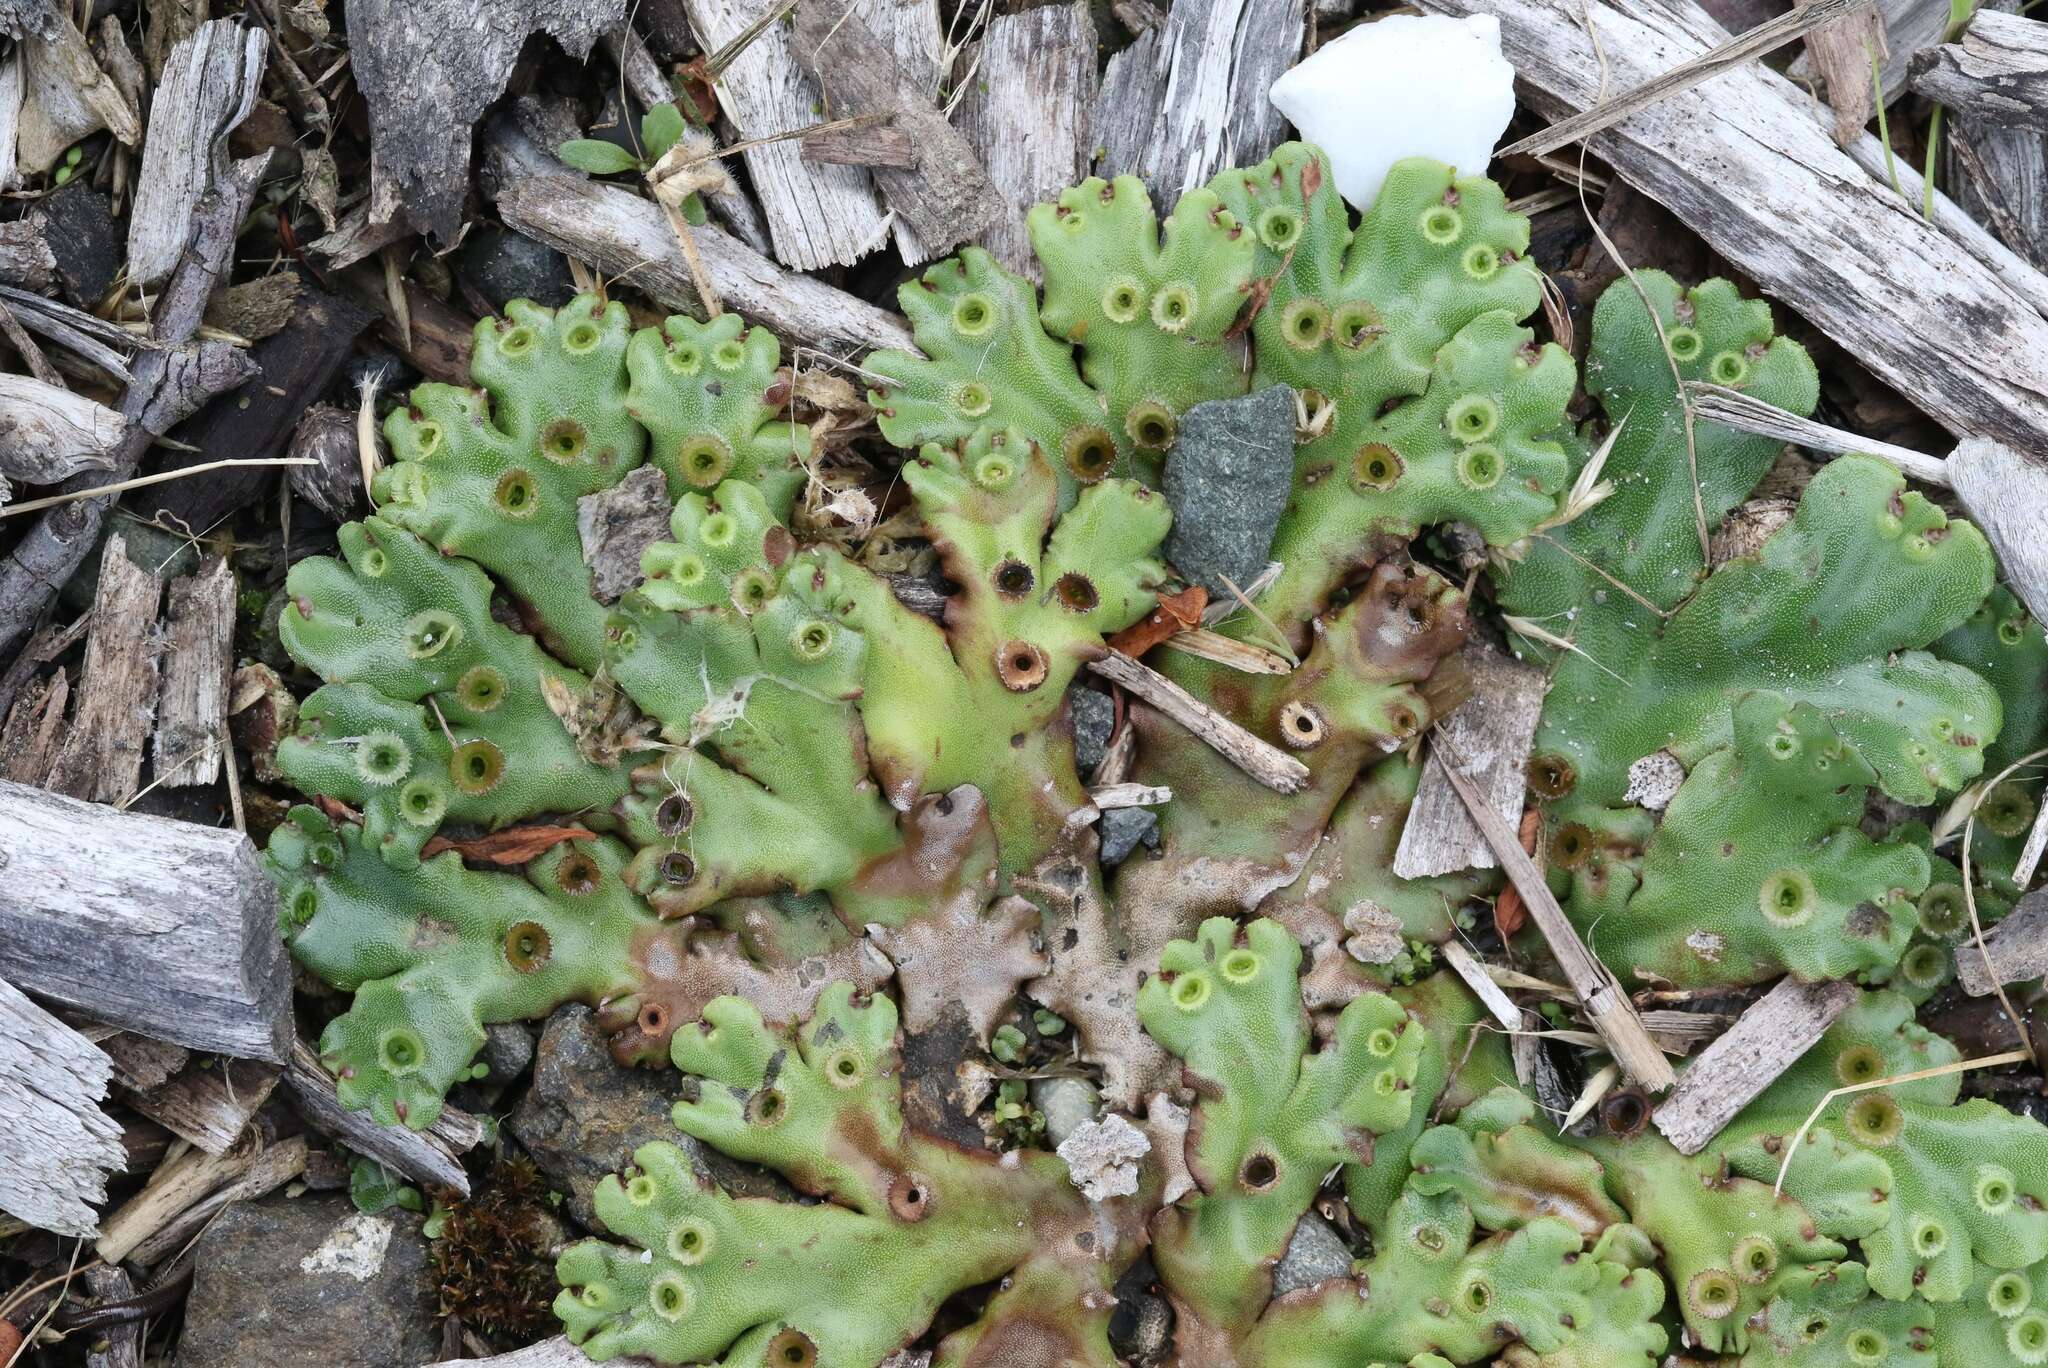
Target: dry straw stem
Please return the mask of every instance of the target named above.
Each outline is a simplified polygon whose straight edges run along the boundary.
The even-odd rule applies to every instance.
[[[1445,773],[1530,911],[1587,1017],[1628,1079],[1656,1093],[1669,1088],[1677,1081],[1670,1064],[1648,1032],[1613,974],[1589,951],[1567,919],[1542,874],[1516,836],[1459,766],[1463,763],[1441,726],[1434,733],[1445,750]]]
[[[1946,488],[1951,485],[1946,459],[1851,433],[1795,415],[1746,394],[1707,382],[1695,381],[1687,384],[1698,416],[1724,427],[1795,444],[1829,454],[1859,453],[1877,456],[1898,468],[1904,474],[1927,485]]]
[[[2048,748],[2041,748],[2015,760],[1989,782],[1980,786],[1963,827],[1961,867],[1966,906],[1970,917],[1973,946],[1982,959],[1986,973],[2000,1002],[2022,1045],[2022,1053],[2031,1063],[2036,1061],[2025,1023],[2015,1009],[1985,943],[1984,932],[1974,894],[1971,853],[1977,807],[1983,798],[2023,766],[2048,755]]]
[[[1261,784],[1283,794],[1301,793],[1310,778],[1308,767],[1206,705],[1173,682],[1120,651],[1109,650],[1103,658],[1089,663],[1089,670],[1120,685],[1197,736]]]
[[[1548,153],[1598,133],[1638,110],[1796,40],[1819,26],[1869,7],[1870,0],[1816,0],[1751,29],[1724,44],[1645,83],[1611,101],[1605,101],[1580,114],[1561,121],[1498,150],[1496,156]]]
[[[311,457],[282,457],[274,458],[223,459],[87,489],[10,504],[0,511],[0,520],[66,503],[120,493],[131,489],[154,485],[226,468],[317,464]]]
[[[1559,1124],[1560,1132],[1569,1131],[1595,1109],[1619,1079],[1619,1068],[1610,1062],[1588,1078],[1580,1094]]]
[[[1782,1194],[1782,1186],[1792,1160],[1811,1129],[1834,1100],[1843,1096],[1965,1071],[2031,1061],[2031,1056],[2026,1050],[2017,1050],[1835,1088],[1824,1095],[1795,1134],[1787,1147],[1774,1187],[1774,1197]]]

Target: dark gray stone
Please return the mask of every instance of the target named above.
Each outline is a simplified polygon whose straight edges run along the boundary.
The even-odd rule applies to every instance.
[[[1069,698],[1075,742],[1077,770],[1085,779],[1102,760],[1113,730],[1115,705],[1108,694],[1082,685],[1070,689]]]
[[[1292,1291],[1314,1287],[1332,1279],[1349,1276],[1355,1255],[1338,1233],[1315,1212],[1309,1211],[1302,1216],[1273,1275],[1273,1295],[1277,1297]]]
[[[1164,491],[1173,513],[1173,526],[1165,545],[1168,558],[1186,579],[1207,586],[1213,596],[1227,595],[1225,575],[1242,589],[1264,569],[1276,526],[1293,488],[1296,409],[1293,391],[1282,384],[1242,397],[1197,404],[1182,416],[1171,458],[1166,464]]]
[[[1101,860],[1103,864],[1113,866],[1126,860],[1141,842],[1151,848],[1158,846],[1158,816],[1152,809],[1140,807],[1108,809],[1100,815]]]
[[[481,1057],[489,1067],[491,1079],[510,1082],[520,1076],[534,1060],[536,1048],[532,1033],[524,1023],[506,1022],[485,1027],[486,1041]]]
[[[486,228],[471,234],[457,255],[461,271],[495,308],[502,310],[511,299],[524,299],[551,307],[563,306],[575,296],[575,287],[564,255],[530,238],[503,228]]]
[[[372,1216],[358,1212],[345,1195],[290,1199],[279,1196],[228,1206],[199,1240],[193,1281],[175,1361],[179,1368],[403,1368],[431,1361],[439,1351],[435,1299],[427,1267],[428,1247],[418,1215],[394,1209]]]
[[[545,1175],[566,1191],[570,1214],[588,1228],[596,1225],[591,1201],[597,1184],[605,1175],[623,1170],[637,1146],[656,1140],[679,1141],[682,1137],[670,1120],[671,1105],[683,1094],[684,1078],[678,1072],[630,1069],[616,1063],[589,1007],[574,1004],[557,1010],[547,1021],[534,1059],[532,1086],[505,1124]]]
[[[689,1081],[675,1069],[632,1069],[616,1063],[590,1008],[579,1004],[561,1007],[548,1020],[534,1057],[532,1085],[505,1124],[543,1173],[566,1192],[569,1212],[585,1228],[598,1228],[592,1203],[595,1189],[604,1176],[626,1169],[636,1148],[655,1140],[675,1144],[691,1157],[694,1169],[738,1195],[793,1197],[795,1191],[765,1171],[736,1163],[674,1128],[670,1114],[674,1102],[682,1097]]]

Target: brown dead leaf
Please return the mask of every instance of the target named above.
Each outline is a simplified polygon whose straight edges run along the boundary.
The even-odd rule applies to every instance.
[[[361,825],[362,818],[360,813],[338,800],[324,795],[314,795],[312,801],[331,821]]]
[[[457,851],[466,859],[504,866],[522,866],[563,841],[594,839],[596,834],[578,826],[530,825],[516,827],[466,840],[452,840],[438,836],[430,839],[422,849],[422,859],[450,850]]]
[[[1494,907],[1494,919],[1498,933],[1505,939],[1514,936],[1526,924],[1527,912],[1519,892],[1511,882],[1497,897]],[[1517,835],[1524,850],[1534,855],[1540,824],[1540,812],[1534,806],[1524,810]]]
[[[1136,659],[1155,646],[1180,632],[1200,627],[1208,599],[1206,588],[1191,586],[1175,594],[1158,593],[1159,606],[1143,620],[1113,637],[1107,643],[1110,647]]]

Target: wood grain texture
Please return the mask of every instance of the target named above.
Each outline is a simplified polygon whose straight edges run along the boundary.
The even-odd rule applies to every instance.
[[[310,1151],[304,1136],[293,1136],[267,1145],[229,1181],[166,1221],[157,1231],[138,1241],[128,1255],[130,1261],[151,1267],[181,1250],[216,1214],[235,1202],[256,1200],[298,1178],[305,1171]]]
[[[233,633],[236,579],[223,558],[210,555],[196,573],[173,580],[167,591],[166,642],[153,751],[153,772],[157,783],[168,788],[211,784],[220,778],[227,698],[233,663]]]
[[[2004,579],[2039,621],[2048,621],[2048,457],[2028,455],[1996,441],[1969,439],[1960,443],[1945,463],[1956,495],[1998,554]]]
[[[127,422],[121,414],[85,396],[24,375],[0,373],[0,504],[8,499],[7,480],[39,485],[56,483],[81,472],[107,470],[113,465],[114,451],[126,435]]]
[[[2048,23],[1989,9],[1978,12],[1957,42],[1934,46],[1914,56],[1911,81],[1915,92],[1950,107],[1953,111],[1988,122],[2038,130],[2048,118]]]
[[[1273,81],[1298,60],[1306,34],[1304,0],[1174,0],[1164,25],[1150,29],[1110,59],[1095,107],[1093,141],[1103,149],[1097,169],[1103,175],[1138,174],[1164,208],[1229,165],[1248,165],[1265,157],[1285,136],[1286,123],[1266,98]]]
[[[39,217],[31,217],[0,225],[0,281],[33,291],[49,289],[57,281],[57,265]],[[0,67],[0,117],[4,117],[5,85],[4,67]],[[0,122],[0,141],[8,137],[4,122]]]
[[[502,93],[522,48],[531,34],[546,33],[575,61],[587,56],[600,34],[624,22],[626,0],[356,0],[347,9],[348,40],[356,81],[369,115],[373,143],[371,221],[386,224],[402,213],[413,226],[451,246],[460,231],[469,182],[472,126]]]
[[[106,1200],[105,1175],[125,1163],[119,1127],[99,1109],[113,1071],[110,1059],[77,1032],[34,1003],[6,979],[0,977],[0,1210],[44,1229],[75,1237],[98,1233],[96,1206]]]
[[[277,1086],[282,1074],[280,1066],[262,1061],[209,1056],[191,1060],[179,1073],[153,1088],[125,1093],[124,1100],[136,1110],[208,1154],[225,1154],[233,1145]]]
[[[787,139],[747,150],[743,155],[778,260],[800,271],[853,262],[880,246],[889,228],[869,174],[861,168],[807,164],[795,139]],[[822,121],[823,94],[798,63],[789,28],[773,23],[723,71],[715,89],[740,141],[793,132]],[[732,41],[772,6],[773,0],[685,0],[690,20],[701,48],[709,53]]]
[[[117,532],[106,538],[86,649],[71,723],[47,780],[47,787],[72,797],[122,803],[135,793],[155,712],[162,644],[158,628],[163,585],[161,577],[136,565],[128,555],[125,536]]]
[[[1431,745],[1394,857],[1393,872],[1401,878],[1419,878],[1499,865],[1490,845],[1472,820],[1447,773],[1445,751],[1462,758],[1464,770],[1504,821],[1512,826],[1520,820],[1526,786],[1526,765],[1548,683],[1547,674],[1476,642],[1460,652],[1472,682],[1472,695],[1440,724],[1447,746]]]
[[[131,427],[117,451],[111,474],[118,478],[131,477],[152,441],[211,397],[247,378],[252,366],[239,350],[221,341],[192,342],[214,286],[228,275],[238,230],[270,157],[266,153],[235,163],[201,201],[183,258],[156,300],[152,316],[152,339],[157,345],[138,354],[119,410]],[[79,499],[51,509],[0,560],[0,656],[30,632],[52,596],[95,546],[113,495]],[[88,490],[106,482],[104,477],[89,473],[66,480],[65,492]]]
[[[153,285],[171,273],[184,247],[200,196],[226,171],[227,136],[251,111],[259,94],[267,53],[265,31],[224,19],[207,22],[172,50],[153,98],[128,233],[128,271],[138,285]]]
[[[974,77],[956,115],[962,132],[978,154],[1006,208],[976,239],[1007,269],[1036,281],[1042,277],[1024,225],[1025,210],[1085,176],[1092,150],[1089,131],[1097,92],[1096,32],[1085,0],[1075,0],[992,17],[979,47]]]
[[[26,38],[20,45],[22,99],[14,152],[16,173],[25,176],[48,171],[72,144],[103,128],[131,148],[141,139],[140,116],[134,104],[96,62],[82,33],[65,13],[60,13],[48,36]]]
[[[285,1080],[298,1109],[309,1125],[346,1143],[351,1148],[419,1182],[453,1189],[465,1197],[471,1192],[468,1177],[457,1157],[473,1147],[483,1139],[484,1126],[478,1119],[451,1106],[444,1106],[433,1125],[425,1131],[382,1125],[365,1112],[348,1110],[339,1102],[334,1080],[309,1046],[294,1041]]]
[[[2040,276],[2013,257],[2007,270],[1991,270],[1974,247],[1921,218],[1917,193],[1904,199],[1864,172],[1831,138],[1803,92],[1769,69],[1752,63],[1681,97],[1643,109],[1590,141],[1624,180],[1671,209],[1763,289],[1798,310],[1867,366],[1958,435],[1974,433],[2037,447],[2048,443],[2048,321],[2030,301],[2042,294]],[[1538,109],[1552,117],[1584,110],[1601,98],[1603,64],[1585,30],[1587,12],[1574,0],[1426,0],[1426,9],[1453,14],[1493,13],[1502,20],[1504,48]],[[1604,54],[1608,94],[1627,90],[1724,42],[1727,34],[1691,0],[1621,0],[1590,7]],[[1851,152],[1866,148],[1882,163],[1875,138],[1865,136]]]
[[[247,836],[234,831],[114,810],[23,785],[0,782],[0,970],[23,989],[86,1012],[97,1020],[197,1048],[282,1063],[290,1038],[290,970],[276,927],[276,892]]]
[[[799,0],[794,12],[794,49],[798,61],[827,94],[827,110],[833,119],[893,112],[892,127],[907,136],[916,161],[912,167],[872,166],[871,178],[917,247],[905,259],[937,256],[992,224],[1004,207],[971,145],[934,106],[927,60],[915,52],[907,63],[899,59],[890,29],[877,30],[862,13],[857,0]]]
[[[1883,17],[1883,55],[1880,66],[1882,87],[1887,104],[1897,101],[1908,90],[1909,64],[1915,53],[1940,42],[1950,18],[1949,0],[1877,0],[1876,10]],[[1817,81],[1823,94],[1826,88],[1826,75],[1816,70],[1809,56],[1803,53],[1786,71],[1790,78],[1802,87]],[[1867,59],[1855,78],[1866,90],[1871,85]]]
[[[1991,994],[1998,985],[2048,976],[2048,890],[2039,890],[2021,899],[2014,911],[1985,933],[1982,948],[1970,941],[1957,944],[1955,951],[1958,983],[1968,995],[1979,997]]]
[[[1839,981],[1803,985],[1787,977],[1754,1003],[1689,1066],[1670,1095],[1652,1113],[1655,1126],[1682,1154],[1697,1154],[1747,1105],[1818,1041],[1827,1028],[1859,998],[1855,984]]]
[[[701,309],[685,258],[659,206],[626,190],[565,177],[530,180],[508,187],[498,200],[499,213],[510,227],[598,266],[668,310],[697,313]],[[906,321],[812,277],[788,271],[715,228],[701,226],[692,230],[710,279],[725,306],[773,329],[789,345],[809,345],[841,357],[885,347],[916,351]]]

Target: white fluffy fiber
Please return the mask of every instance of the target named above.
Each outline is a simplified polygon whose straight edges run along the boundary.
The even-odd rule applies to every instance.
[[[1354,27],[1282,75],[1270,89],[1269,98],[1307,140],[1318,144],[1330,158],[1337,188],[1361,212],[1372,204],[1392,164],[1403,157],[1426,156],[1450,164],[1462,174],[1482,174],[1514,111],[1513,70],[1500,51],[1500,22],[1488,14],[1459,19],[1442,16],[1394,16]]]

